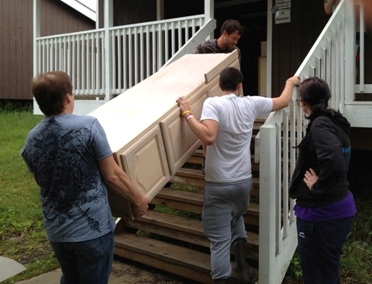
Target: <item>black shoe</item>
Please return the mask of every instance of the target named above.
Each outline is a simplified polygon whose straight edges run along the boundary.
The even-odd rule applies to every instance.
[[[248,284],[252,283],[253,279],[253,273],[252,269],[248,264],[246,260],[246,240],[244,239],[238,239],[234,244],[234,249],[235,261],[236,267],[235,267],[237,275],[238,281],[238,283],[247,284]]]
[[[227,284],[228,283],[228,279],[224,278],[225,279],[214,279],[213,282],[215,284]]]

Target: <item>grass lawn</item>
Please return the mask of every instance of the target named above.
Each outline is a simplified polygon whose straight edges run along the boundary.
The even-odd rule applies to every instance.
[[[58,264],[46,239],[43,227],[38,187],[29,173],[20,155],[20,151],[23,146],[27,133],[41,120],[43,116],[34,116],[28,108],[15,111],[8,107],[1,107],[0,112],[0,125],[1,129],[0,144],[0,186],[1,190],[0,199],[0,255],[18,261],[28,269],[22,273],[3,282],[5,284],[13,283],[57,268]],[[370,171],[360,166],[354,168],[353,178],[358,189],[357,200],[358,212],[348,241],[344,248],[341,273],[342,277],[341,284],[352,283],[372,283],[372,246],[371,242],[372,236],[372,187],[370,182],[367,188],[363,183],[359,185],[356,183],[370,179]],[[301,273],[297,256],[295,255],[284,283],[301,283]],[[357,175],[361,170],[363,177]]]
[[[55,258],[49,244],[46,240],[45,232],[43,227],[38,188],[34,180],[28,172],[27,168],[20,155],[20,151],[23,146],[28,131],[36,125],[42,118],[42,116],[35,116],[29,111],[20,111],[14,112],[8,109],[0,111],[0,125],[1,129],[0,144],[0,186],[1,190],[0,201],[0,234],[1,238],[0,251],[1,256],[10,258],[15,260],[26,266],[27,270],[19,275],[3,283],[12,283],[16,280],[26,279],[38,274],[57,268],[58,264]]]

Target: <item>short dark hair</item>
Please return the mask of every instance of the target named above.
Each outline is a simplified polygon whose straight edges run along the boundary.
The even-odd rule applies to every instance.
[[[53,71],[37,75],[32,81],[32,93],[36,100],[38,104],[40,109],[46,116],[55,115],[63,112],[64,108],[64,101],[67,94],[72,94],[72,84],[69,75],[62,71]]]
[[[233,67],[227,67],[221,71],[219,80],[219,84],[222,91],[234,91],[236,90],[239,83],[242,83],[243,79],[243,75],[242,75],[241,71]]]
[[[226,31],[228,35],[229,35],[237,31],[240,36],[244,35],[243,34],[244,28],[238,21],[232,19],[228,19],[222,24],[221,29],[221,34],[225,31]]]

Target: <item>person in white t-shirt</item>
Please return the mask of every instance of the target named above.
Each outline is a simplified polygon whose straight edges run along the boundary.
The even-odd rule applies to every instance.
[[[247,239],[244,221],[242,215],[247,211],[252,187],[251,159],[250,146],[254,121],[258,118],[288,106],[291,99],[294,86],[299,85],[300,79],[296,76],[289,78],[286,82],[285,87],[280,97],[274,98],[269,98],[258,96],[240,96],[242,87],[243,75],[238,69],[230,67],[223,70],[220,74],[219,83],[223,96],[207,98],[204,103],[200,120],[195,119],[191,112],[191,105],[184,96],[177,99],[181,113],[189,126],[195,134],[206,146],[205,177],[205,191],[202,218],[204,231],[211,244],[211,277],[215,283],[226,283],[231,274],[230,253],[231,245],[234,250],[236,266],[236,270],[240,283],[251,283],[253,277],[252,272],[245,259],[245,247]]]

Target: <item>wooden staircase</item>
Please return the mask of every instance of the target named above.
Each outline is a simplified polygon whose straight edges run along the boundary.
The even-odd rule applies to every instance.
[[[129,218],[123,218],[118,222],[115,232],[115,254],[122,257],[181,276],[196,282],[205,283],[212,283],[210,275],[210,261],[209,240],[204,236],[201,218],[203,204],[204,176],[202,170],[203,157],[202,150],[198,149],[160,192],[155,196],[147,213],[140,218],[133,220]],[[247,260],[254,269],[257,276],[258,262],[258,252],[259,238],[258,234],[259,218],[259,185],[258,172],[259,166],[253,162],[254,143],[252,139],[252,170],[254,186],[252,190],[249,208],[244,217],[248,238],[248,242],[246,246],[246,254]],[[254,136],[264,120],[259,120],[255,125]],[[235,272],[233,268],[231,283],[237,282]],[[232,265],[234,268],[234,257],[232,252]]]

